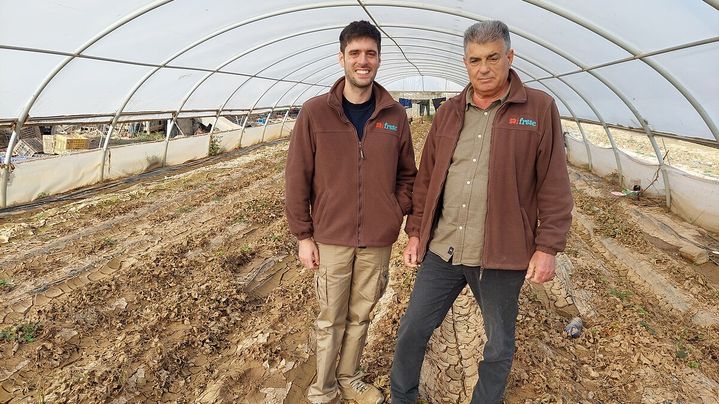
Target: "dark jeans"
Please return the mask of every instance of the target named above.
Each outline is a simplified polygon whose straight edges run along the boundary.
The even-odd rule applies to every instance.
[[[464,286],[469,284],[482,313],[487,341],[484,350],[484,357],[479,366],[479,378],[472,396],[472,404],[486,404],[501,403],[512,363],[515,347],[515,326],[518,309],[518,297],[527,271],[483,269],[447,263],[432,252],[428,252],[418,273],[407,310],[400,323],[391,374],[391,395],[393,404],[405,403],[414,404],[417,398],[420,373],[427,344],[435,328],[439,326]]]

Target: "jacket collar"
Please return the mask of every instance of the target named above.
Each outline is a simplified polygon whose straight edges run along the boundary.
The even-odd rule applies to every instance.
[[[374,118],[378,112],[386,108],[393,106],[396,102],[385,88],[380,85],[375,81],[373,83],[373,94],[375,98],[375,109],[370,119]],[[341,116],[344,116],[344,112],[342,106],[343,88],[344,90],[345,77],[343,76],[334,83],[328,94],[328,102],[329,106],[336,110]]]
[[[509,93],[505,101],[505,102],[516,103],[525,103],[527,100],[527,94],[524,85],[516,72],[510,68],[509,73],[509,78],[510,82]],[[464,109],[466,105],[467,93],[471,87],[471,83],[469,83],[458,96],[451,99],[452,102],[456,103],[455,108]]]

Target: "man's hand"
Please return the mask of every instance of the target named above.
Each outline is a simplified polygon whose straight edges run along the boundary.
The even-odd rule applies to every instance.
[[[316,244],[312,238],[306,238],[308,239],[299,240],[298,245],[298,257],[303,266],[308,269],[315,269],[319,266],[320,262],[319,252]]]
[[[525,278],[531,282],[541,284],[554,278],[555,274],[555,267],[556,261],[555,256],[541,251],[535,251],[535,252],[530,260]]]
[[[419,242],[420,242],[419,238],[415,236],[411,236],[406,247],[403,252],[404,264],[409,267],[417,267],[418,263],[418,252]]]

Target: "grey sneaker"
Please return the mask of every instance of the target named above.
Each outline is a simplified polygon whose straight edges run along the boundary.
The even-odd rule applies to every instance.
[[[350,382],[349,388],[340,386],[340,389],[343,399],[348,400],[352,400],[359,404],[380,404],[384,402],[384,397],[380,390],[374,386],[366,383],[359,379]]]
[[[339,396],[335,396],[334,398],[329,401],[325,402],[319,401],[311,401],[310,399],[311,404],[341,404],[342,400]]]

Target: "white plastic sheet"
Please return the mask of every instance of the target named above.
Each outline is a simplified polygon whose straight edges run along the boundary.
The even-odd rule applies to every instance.
[[[671,197],[671,210],[690,222],[712,231],[719,231],[719,181],[712,178],[691,174],[674,167],[667,166]],[[664,196],[666,192],[664,181],[659,170],[658,164],[640,156],[630,154],[620,150],[619,155],[623,173],[624,187],[630,188],[637,183],[648,194],[655,196]],[[616,164],[611,149],[603,148],[589,144],[592,155],[593,171],[601,176],[607,176],[616,171]],[[570,136],[565,136],[567,147],[568,162],[576,166],[586,167],[587,157],[583,142]]]
[[[615,156],[611,148],[605,148],[594,145],[590,143],[589,147],[592,159],[592,167],[593,171],[600,176],[605,177],[617,172],[617,168]]]
[[[567,156],[568,160],[572,165],[580,167],[588,167],[589,163],[584,143],[580,140],[575,139],[571,136],[565,136],[565,140],[567,148]]]
[[[623,185],[625,188],[632,189],[633,185],[639,185],[643,191],[653,196],[664,195],[666,192],[663,179],[658,164],[636,155],[632,155],[620,149],[619,156],[623,172]]]
[[[272,1],[247,3],[228,0],[123,1],[41,0],[22,2],[0,0],[5,23],[0,29],[0,50],[3,60],[0,82],[0,122],[16,121],[36,90],[41,90],[30,112],[30,121],[75,115],[77,120],[128,112],[157,114],[165,119],[177,111],[191,89],[199,85],[182,109],[216,111],[244,81],[248,83],[227,102],[227,108],[242,109],[272,107],[287,90],[285,82],[271,87],[279,81],[329,87],[343,73],[336,62],[338,32],[350,21],[362,19],[374,21],[383,31],[385,57],[377,81],[387,84],[417,76],[441,78],[461,88],[468,82],[461,61],[463,31],[476,20],[501,19],[510,26],[517,69],[523,79],[546,83],[570,108],[558,101],[564,115],[573,110],[580,119],[601,123],[599,118],[579,95],[556,78],[568,81],[592,103],[607,123],[642,129],[642,123],[626,104],[630,103],[653,130],[712,141],[718,138],[719,81],[713,79],[719,66],[719,11],[713,3],[696,0],[678,2],[669,0],[626,2],[617,0],[576,2],[567,0],[535,1],[470,2],[458,0],[436,0],[431,2],[351,0],[319,2]],[[123,102],[146,73],[159,68],[122,109]],[[627,98],[624,102],[588,70],[610,83]],[[50,73],[66,60],[71,60],[54,77]],[[300,103],[313,95],[308,90],[296,100]],[[403,80],[403,90],[422,90],[421,86],[409,88]],[[657,21],[672,21],[656,30]],[[34,29],[28,29],[24,21],[33,21]],[[56,29],[56,21],[62,21],[63,30]],[[657,64],[652,67],[638,56]],[[704,117],[694,110],[704,108]]]
[[[100,170],[103,150],[90,151],[58,156],[52,158],[24,161],[17,164],[9,179],[8,198],[8,206],[29,202],[43,195],[52,195],[94,184],[100,181]],[[165,146],[165,141],[161,141],[111,147],[108,152],[109,157],[105,166],[105,180],[115,179],[138,174],[161,167]],[[169,142],[166,165],[178,165],[208,156],[210,135],[206,134],[173,139]],[[294,121],[289,120],[283,125],[279,123],[269,124],[265,131],[262,126],[247,128],[242,138],[242,146],[245,147],[262,142],[264,133],[264,141],[269,141],[288,136],[294,125]],[[215,133],[222,151],[229,151],[239,146],[241,130],[237,129],[231,131]]]
[[[189,137],[173,139],[168,143],[167,165],[176,165],[184,163],[188,161],[199,159],[207,156],[209,152],[209,134],[204,135],[192,136]]]
[[[164,149],[164,142],[160,142],[144,143],[114,147],[109,150],[109,157],[105,169],[107,170],[105,178],[110,179],[115,179],[138,174],[161,166]]]
[[[15,170],[11,173],[8,184],[7,203],[11,205],[32,201],[42,195],[53,195],[96,183],[100,180],[100,166],[102,159],[102,150],[97,150],[61,156],[54,158],[28,161],[16,164]]]
[[[683,217],[688,221],[715,232],[719,232],[719,181],[692,175],[674,168],[670,168],[669,173],[672,203],[671,210]]]
[[[374,22],[383,32],[383,56],[377,80],[392,89],[404,91],[459,91],[468,81],[462,62],[462,32],[477,20],[500,19],[510,27],[517,73],[532,87],[546,90],[555,97],[562,116],[597,123],[668,133],[719,145],[719,96],[719,7],[715,1],[688,0],[680,2],[669,0],[626,2],[618,0],[509,0],[498,2],[471,2],[460,0],[410,1],[360,0],[239,2],[231,0],[128,0],[123,2],[78,0],[38,0],[21,2],[0,0],[0,12],[5,18],[0,30],[0,121],[4,124],[122,121],[269,111],[276,107],[295,106],[325,90],[343,73],[337,61],[339,31],[350,21],[362,19]],[[177,164],[197,157],[209,147],[209,137],[172,141],[167,156]],[[272,125],[265,129],[249,128],[241,138],[229,135],[222,139],[222,146],[245,145],[272,138]],[[606,175],[617,170],[613,151],[591,146],[594,171]],[[644,181],[652,169],[622,154],[621,160]],[[106,167],[109,177],[148,168],[141,158],[133,167]],[[660,178],[654,186],[672,188]]]

